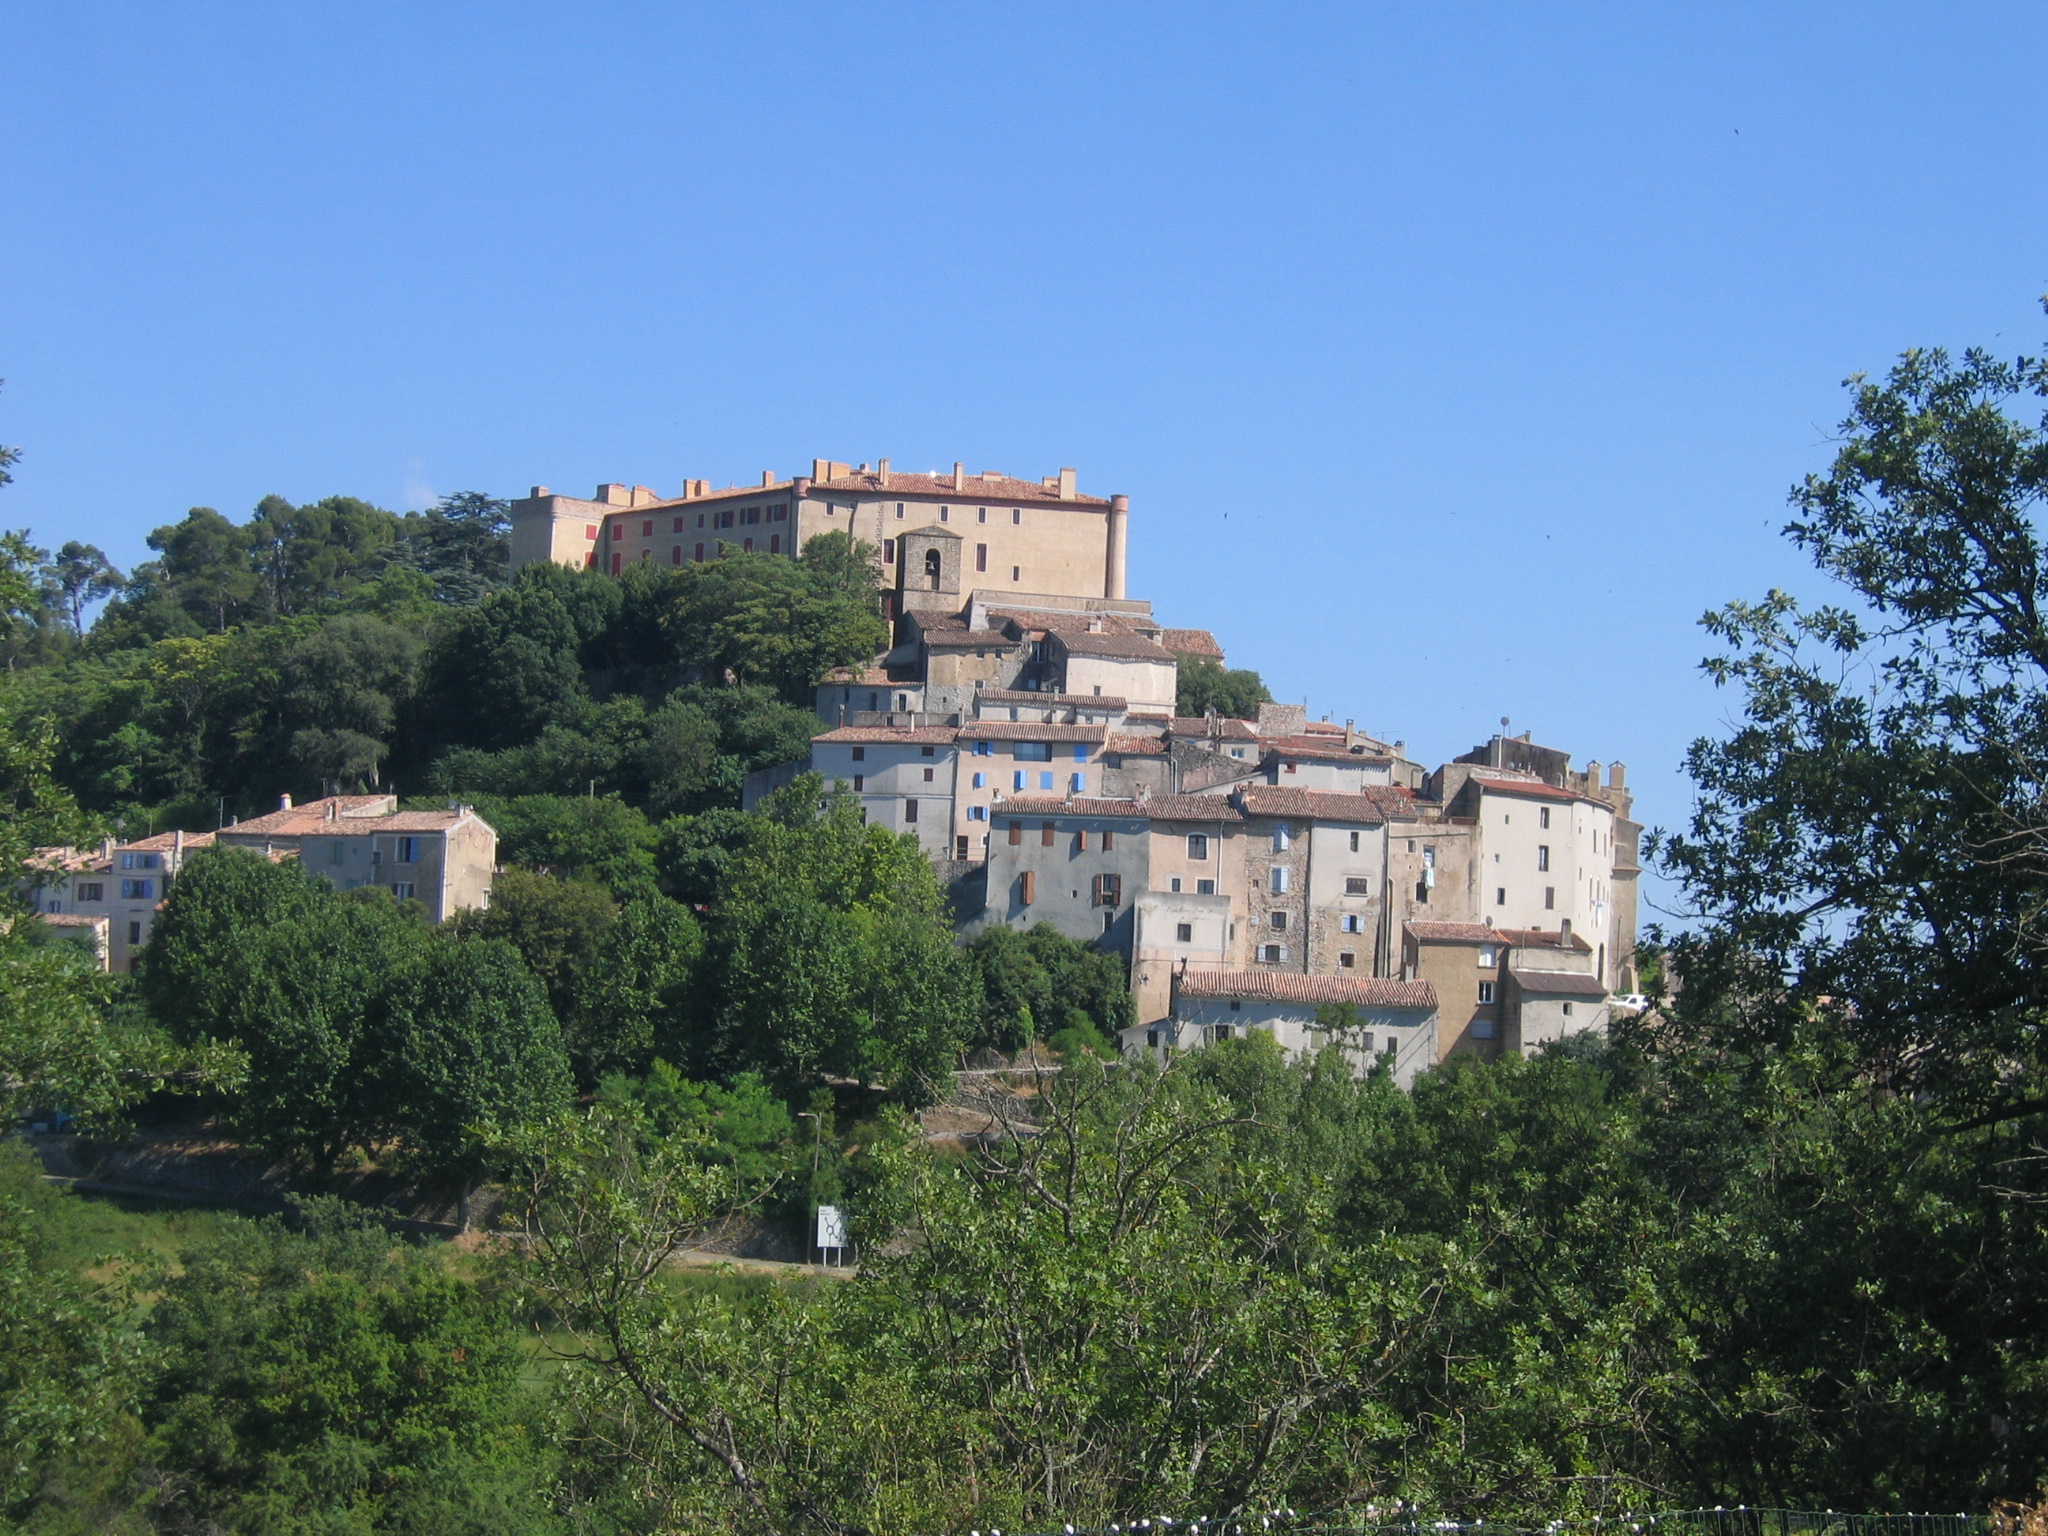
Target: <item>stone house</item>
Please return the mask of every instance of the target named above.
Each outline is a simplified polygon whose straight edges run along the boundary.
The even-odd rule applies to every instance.
[[[1170,1006],[1165,1017],[1122,1030],[1121,1042],[1129,1054],[1146,1053],[1163,1060],[1174,1053],[1259,1033],[1270,1035],[1290,1057],[1336,1045],[1344,1051],[1359,1074],[1383,1063],[1404,1089],[1439,1060],[1436,1039],[1437,1001],[1428,983],[1369,977],[1314,977],[1242,970],[1190,968],[1174,974]],[[1350,1028],[1338,1034],[1321,1027],[1318,1016],[1333,1005],[1349,1009]]]
[[[399,812],[395,795],[334,796],[298,805],[284,795],[277,811],[223,828],[215,835],[220,842],[278,856],[296,857],[304,868],[344,890],[371,887],[388,890],[395,899],[421,901],[431,921],[443,922],[459,910],[487,908],[495,869],[497,837],[494,829],[467,806],[424,812]]]

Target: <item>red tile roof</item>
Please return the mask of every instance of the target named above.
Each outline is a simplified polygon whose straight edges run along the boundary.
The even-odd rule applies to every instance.
[[[954,728],[933,726],[917,727],[846,727],[842,726],[812,737],[813,744],[867,744],[922,745],[952,744],[958,734]]]
[[[1172,653],[1153,641],[1138,635],[1063,628],[1050,631],[1050,637],[1071,655],[1140,660],[1168,663],[1173,661]]]
[[[173,851],[177,846],[178,833],[174,831],[157,834],[138,840],[117,845],[118,851]],[[209,832],[188,832],[183,834],[183,848],[188,852],[211,845],[215,841],[216,833]]]
[[[1340,822],[1359,822],[1377,825],[1384,822],[1385,814],[1379,802],[1369,795],[1328,791],[1318,791],[1261,785],[1246,785],[1237,792],[1246,811],[1251,815],[1301,817]]]
[[[1335,1003],[1366,1007],[1435,1010],[1438,1002],[1431,983],[1376,977],[1307,976],[1280,972],[1215,970],[1183,972],[1174,976],[1175,991],[1182,996],[1222,998],[1257,998],[1306,1003]]]
[[[1194,739],[1206,738],[1250,742],[1258,739],[1254,725],[1248,721],[1224,717],[1175,717],[1171,722],[1170,728],[1176,737]]]
[[[1517,947],[1558,949],[1569,948],[1580,953],[1591,953],[1591,945],[1583,938],[1576,934],[1572,934],[1568,945],[1561,941],[1561,931],[1533,929],[1503,929],[1496,930],[1505,942]]]
[[[958,628],[924,632],[922,640],[927,647],[939,649],[995,648],[1008,648],[1021,643],[1018,639],[1001,630],[969,630]]]
[[[1346,747],[1341,736],[1321,738],[1292,735],[1265,739],[1265,747],[1283,757],[1366,763],[1376,765],[1389,765],[1392,759],[1373,750],[1377,743],[1361,740],[1354,746]]]
[[[1078,607],[1043,610],[1008,607],[992,607],[987,610],[988,619],[1033,630],[1084,629],[1091,623],[1100,623],[1104,632],[1120,634],[1141,634],[1153,628],[1124,614]]]
[[[992,814],[999,816],[1081,816],[1142,817],[1148,814],[1146,802],[1128,798],[1027,796],[1005,799],[998,796]]]
[[[1103,743],[1109,730],[1104,724],[1084,725],[980,720],[960,727],[957,734],[963,739],[983,739],[987,740]]]
[[[376,815],[387,808],[395,808],[396,797],[388,794],[326,797],[244,820],[223,831],[243,833],[282,835],[299,835],[307,829],[299,824],[306,821],[324,822],[331,807],[339,819]]]
[[[926,498],[957,503],[989,504],[1028,501],[1095,510],[1108,508],[1108,499],[1077,494],[1063,500],[1055,487],[1007,476],[968,475],[962,487],[956,487],[952,475],[892,472],[885,478],[875,472],[855,472],[814,483],[814,489],[870,495]]]
[[[1163,630],[1159,637],[1160,643],[1177,654],[1194,655],[1221,661],[1225,654],[1212,633],[1204,629],[1169,628]]]
[[[1167,755],[1168,744],[1165,738],[1160,736],[1111,734],[1105,742],[1105,751],[1125,755]]]
[[[1511,964],[1510,973],[1524,991],[1545,995],[1576,997],[1606,998],[1607,989],[1599,979],[1587,973],[1550,970]]]
[[[1223,795],[1178,794],[1153,796],[1146,802],[1149,814],[1156,820],[1207,822],[1223,821],[1240,822],[1245,819],[1238,807]]]
[[[979,699],[1005,703],[1032,704],[1050,707],[1088,707],[1121,711],[1127,707],[1127,700],[1120,696],[1049,693],[1014,690],[985,689],[975,696]]]
[[[1412,921],[1404,923],[1404,932],[1420,942],[1435,942],[1469,944],[1508,944],[1512,942],[1503,932],[1482,924],[1438,921]]]
[[[1480,783],[1484,792],[1507,794],[1545,799],[1594,804],[1605,804],[1587,796],[1549,784],[1536,777],[1514,770],[1475,768],[1470,775],[1471,779]]]

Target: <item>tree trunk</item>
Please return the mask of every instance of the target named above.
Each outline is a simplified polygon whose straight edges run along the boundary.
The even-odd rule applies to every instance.
[[[460,1235],[467,1235],[471,1229],[471,1188],[466,1181],[460,1187],[458,1198],[458,1226]]]

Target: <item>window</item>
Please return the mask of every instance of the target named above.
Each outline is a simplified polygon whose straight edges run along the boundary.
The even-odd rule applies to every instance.
[[[1551,824],[1551,813],[1548,807],[1539,809],[1539,828],[1548,829]]]
[[[923,768],[923,782],[934,782],[935,769],[929,767]]]
[[[879,693],[871,690],[868,695],[868,708],[870,712],[879,710]]]
[[[1569,1002],[1564,1002],[1561,1006],[1562,1016],[1569,1017],[1573,1015],[1573,1005]]]
[[[1156,1028],[1146,1030],[1146,1044],[1148,1048],[1156,1049],[1159,1044],[1159,1032]]]
[[[1187,855],[1190,860],[1206,861],[1209,855],[1209,837],[1205,834],[1189,834],[1187,840]]]
[[[919,822],[919,801],[914,798],[905,799],[903,818],[905,825],[913,825]]]
[[[1183,943],[1191,943],[1193,939],[1193,923],[1183,922],[1176,925],[1176,942]]]
[[[976,548],[976,561],[975,568],[977,572],[986,572],[988,568],[988,546],[984,543],[977,543]]]
[[[1286,866],[1273,867],[1270,873],[1269,888],[1276,894],[1289,891],[1291,871]]]
[[[392,888],[394,898],[398,900],[411,900],[414,895],[414,885],[410,882],[394,882]]]
[[[696,520],[696,527],[702,530],[706,525],[706,515],[702,513],[698,513]]]
[[[1346,877],[1345,886],[1345,894],[1353,896],[1365,896],[1370,895],[1370,881],[1368,877],[1353,877]]]
[[[703,561],[705,554],[705,548],[704,544],[700,542],[694,546],[693,556],[695,560],[699,562]]]
[[[896,503],[895,515],[898,520],[905,518],[905,503]]]
[[[683,549],[681,544],[672,546],[672,565],[678,566],[682,563],[683,555]]]
[[[1490,944],[1480,945],[1478,952],[1478,965],[1482,968],[1494,968],[1497,964],[1497,950],[1495,946]]]
[[[788,504],[778,504],[771,508],[769,513],[770,521],[786,521],[788,516]]]
[[[1275,943],[1260,946],[1257,953],[1260,961],[1267,963],[1279,963],[1285,961],[1287,957],[1287,946]]]
[[[856,792],[861,791],[864,787],[864,775],[856,773],[853,777],[853,787]]]
[[[1478,985],[1478,1004],[1483,1005],[1492,1005],[1495,1000],[1495,983],[1491,981],[1480,981]]]
[[[596,525],[587,526],[585,530],[586,539],[593,541],[597,539],[598,535],[598,530]]]
[[[82,902],[96,903],[104,901],[104,883],[82,883],[77,888],[78,900]]]
[[[1085,774],[1077,772],[1070,775],[1070,792],[1077,795],[1085,793]]]
[[[1013,745],[1013,757],[1020,761],[1048,762],[1052,760],[1052,751],[1050,743],[1042,742],[1019,741]]]
[[[643,537],[652,535],[654,527],[653,519],[648,519],[643,522]]]
[[[1545,887],[1544,910],[1554,910],[1555,902],[1555,887]]]
[[[622,555],[618,553],[614,553],[611,558],[611,571],[614,576],[620,575],[622,570]]]
[[[121,881],[121,897],[126,900],[149,899],[154,896],[154,881],[145,879],[125,879]]]
[[[1494,1020],[1489,1019],[1476,1019],[1471,1024],[1469,1030],[1471,1037],[1475,1039],[1493,1039],[1495,1032]]]
[[[1352,831],[1349,835],[1349,851],[1354,852],[1360,851],[1360,838],[1361,834],[1357,831]]]
[[[1291,828],[1284,825],[1275,828],[1272,835],[1272,847],[1274,852],[1279,853],[1288,851],[1291,845]]]
[[[1088,745],[1084,743],[1077,743],[1073,745],[1072,758],[1074,762],[1083,763],[1088,760]]]
[[[986,772],[975,772],[972,776],[971,784],[974,789],[986,788]]]
[[[1024,770],[1016,770],[1013,774],[1013,790],[1021,791],[1027,787],[1028,775]]]
[[[1539,872],[1547,872],[1550,868],[1550,849],[1548,845],[1539,845],[1537,849],[1537,868]]]
[[[611,536],[614,541],[622,540],[623,536],[623,525],[619,524],[613,524],[611,531]]]
[[[1506,892],[1505,888],[1497,888],[1496,895],[1496,906],[1504,906],[1506,903]]]
[[[927,758],[935,756],[935,747],[932,745],[923,745],[920,750],[920,755]]]
[[[1021,581],[1021,567],[1013,566],[1012,571],[1012,578],[1013,582]]]
[[[1284,773],[1293,774],[1297,772],[1297,764],[1291,761],[1283,762],[1282,768]]]
[[[851,750],[851,756],[852,760],[857,762],[865,760],[865,746],[854,746]]]
[[[944,523],[949,521],[949,513],[950,509],[948,506],[942,505],[939,510],[939,520]]]
[[[753,552],[754,548],[754,538],[748,537],[743,540],[743,552]]]
[[[747,525],[758,525],[761,521],[761,507],[749,507],[744,510],[741,521]]]
[[[1094,878],[1094,901],[1097,906],[1115,907],[1121,904],[1121,876],[1113,873],[1099,873]]]
[[[1361,914],[1344,914],[1340,921],[1340,930],[1347,933],[1363,933],[1363,920]]]
[[[985,821],[989,819],[989,808],[985,806],[974,806],[969,808],[968,817],[969,821]]]
[[[1054,847],[1055,837],[1055,824],[1049,820],[1041,824],[1041,845],[1047,847]]]
[[[977,522],[985,524],[987,521],[987,515],[988,509],[984,507],[977,508]]]
[[[1215,895],[1215,881],[1211,879],[1198,879],[1196,883],[1196,895]]]
[[[1077,852],[1087,852],[1090,845],[1090,833],[1085,829],[1078,829],[1075,835],[1075,848]]]
[[[1013,508],[1013,525],[1021,525],[1021,509]]]
[[[1276,910],[1269,913],[1269,927],[1276,931],[1285,931],[1288,925],[1288,914],[1283,910]]]
[[[1020,845],[1022,841],[1022,823],[1012,819],[1008,824],[1008,841],[1010,845],[1015,846]]]
[[[1112,910],[1104,910],[1103,915],[1103,929],[1105,933],[1112,931],[1117,914]]]
[[[973,743],[973,754],[979,756],[991,756],[993,752],[993,743],[989,741],[978,741]]]
[[[418,838],[410,836],[402,836],[397,839],[396,859],[401,863],[412,863],[418,861]]]
[[[895,547],[896,541],[892,538],[885,538],[882,542],[884,564],[893,564],[895,560]]]
[[[128,941],[131,946],[142,944],[142,925],[140,921],[131,921],[128,925]]]
[[[777,533],[770,536],[770,545],[769,552],[772,554],[781,554],[781,535]]]
[[[956,844],[955,859],[964,862],[969,856],[969,840],[967,835],[961,834],[956,837]]]
[[[729,509],[719,512],[716,516],[715,526],[722,528],[730,528],[734,526],[735,512]]]
[[[1026,906],[1033,905],[1035,898],[1035,874],[1031,871],[1025,871],[1019,878],[1018,889],[1020,904]]]
[[[1042,771],[1039,775],[1039,788],[1049,791],[1054,788],[1054,774],[1050,771]]]
[[[1356,954],[1351,951],[1340,951],[1338,957],[1338,967],[1348,969],[1355,968]]]
[[[1112,851],[1114,847],[1114,832],[1106,829],[1101,833],[1101,847],[1104,852]]]

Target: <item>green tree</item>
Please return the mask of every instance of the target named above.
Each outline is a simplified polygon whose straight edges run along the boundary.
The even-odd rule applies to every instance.
[[[462,1227],[468,1228],[470,1192],[494,1164],[493,1144],[526,1125],[545,1120],[567,1106],[572,1085],[559,1029],[542,987],[513,946],[500,940],[441,937],[430,944],[423,960],[397,983],[386,1014],[394,1116],[410,1155],[428,1176],[449,1182],[458,1191]]]
[[[479,796],[475,802],[480,813],[498,830],[501,861],[601,885],[622,899],[653,893],[655,877],[654,848],[658,835],[638,809],[609,797],[527,795],[509,799]]]
[[[409,514],[402,525],[400,557],[429,578],[436,601],[456,606],[472,606],[506,582],[509,575],[509,502],[475,491],[460,491],[441,497],[435,508],[423,515]]]
[[[40,576],[46,601],[59,610],[76,638],[84,637],[84,614],[87,607],[117,593],[125,583],[122,574],[96,546],[68,540],[41,569]]]
[[[543,986],[557,1018],[571,1018],[580,981],[600,953],[601,944],[618,916],[618,906],[603,888],[587,882],[509,867],[495,878],[488,908],[459,912],[450,926],[463,937],[508,942]]]
[[[255,972],[256,937],[273,928],[289,930],[333,898],[330,889],[295,863],[274,864],[253,851],[220,844],[191,854],[178,874],[137,966],[140,993],[154,1019],[176,1039],[185,1043],[235,1039],[246,1016],[244,1002]]]
[[[408,1247],[336,1202],[306,1202],[295,1227],[275,1220],[233,1223],[211,1242],[183,1253],[149,1319],[148,1332],[162,1360],[142,1408],[148,1431],[142,1476],[160,1482],[167,1528],[287,1533],[546,1532],[562,1528],[546,1497],[551,1468],[520,1380],[524,1361],[516,1334],[478,1291],[429,1251]]]
[[[688,909],[661,896],[631,900],[596,942],[594,951],[576,972],[573,1001],[563,1015],[570,1054],[584,1083],[592,1083],[612,1072],[645,1072],[657,1052],[676,1057],[686,1050],[695,967],[702,951],[702,931]]]
[[[219,634],[258,611],[261,583],[250,565],[250,535],[212,508],[192,508],[181,522],[156,528],[146,542],[162,556],[150,574],[202,629]]]
[[[421,733],[432,741],[497,749],[531,739],[550,723],[569,714],[582,696],[578,631],[569,611],[543,581],[525,578],[497,591],[462,616],[430,656],[422,691]]]
[[[1699,789],[1691,830],[1653,845],[1707,922],[1672,949],[1694,1023],[1716,1039],[1789,1041],[1815,1019],[1854,1044],[1857,1071],[1937,1097],[1957,1119],[2043,1112],[2039,917],[2048,901],[2048,819],[2041,814],[2048,761],[2048,579],[2036,528],[2048,479],[2048,436],[2013,411],[2048,392],[2048,364],[1928,351],[1907,353],[1882,383],[1852,379],[1853,409],[1832,469],[1795,489],[1789,536],[1846,589],[1838,605],[1806,610],[1782,591],[1708,615],[1707,626],[1730,650],[1706,665],[1717,684],[1740,690],[1743,720],[1729,737],[1697,741],[1688,762]]]
[[[1046,922],[1025,931],[999,926],[988,928],[968,946],[981,979],[982,1011],[974,1043],[1009,1052],[1021,1050],[1033,1040],[1077,1031],[1076,1039],[1104,1041],[1136,1021],[1121,957],[1064,936]]]
[[[1255,718],[1260,704],[1271,702],[1271,697],[1258,673],[1249,669],[1228,669],[1212,658],[1185,654],[1178,656],[1176,713],[1184,717],[1200,717],[1210,713],[1227,718]]]

